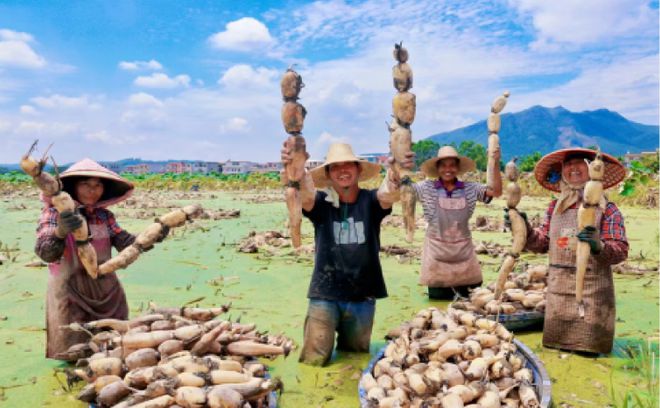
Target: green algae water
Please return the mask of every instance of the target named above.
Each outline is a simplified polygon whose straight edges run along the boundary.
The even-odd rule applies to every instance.
[[[232,303],[230,317],[256,323],[259,330],[285,334],[300,344],[307,304],[306,293],[312,270],[311,256],[271,255],[267,253],[245,254],[237,252],[237,243],[251,231],[285,230],[286,208],[284,202],[254,203],[247,201],[251,194],[215,192],[213,198],[207,193],[199,193],[202,205],[211,210],[236,208],[241,210],[240,218],[216,221],[200,220],[193,226],[178,231],[119,275],[126,291],[132,316],[138,314],[152,302],[164,306],[176,306],[197,299],[200,306]],[[74,397],[81,384],[71,392],[65,391],[65,376],[56,372],[67,364],[44,359],[46,269],[22,266],[33,260],[34,233],[40,208],[37,198],[18,198],[0,202],[2,248],[17,249],[8,253],[17,260],[0,265],[0,407],[50,406],[85,407]],[[378,301],[370,354],[337,353],[329,365],[320,369],[297,363],[298,351],[294,350],[286,359],[265,360],[272,375],[280,377],[285,384],[279,406],[286,408],[305,407],[354,407],[358,405],[357,384],[361,372],[371,357],[385,344],[384,335],[419,310],[431,306],[446,308],[448,302],[428,301],[425,288],[417,284],[419,260],[400,264],[394,256],[381,256],[389,297]],[[553,383],[554,406],[602,407],[612,403],[612,388],[618,396],[630,389],[644,388],[643,380],[635,370],[622,368],[614,356],[592,358],[543,348],[541,332],[515,334],[543,360]],[[615,275],[617,316],[616,339],[658,339],[658,277],[656,273],[637,276]],[[654,210],[623,208],[630,245],[630,262],[648,265],[658,265],[658,212]],[[133,210],[115,208],[119,224],[130,232],[139,232],[152,221],[132,218]],[[500,259],[480,255],[485,283],[495,279]],[[406,246],[401,229],[385,226],[382,233],[382,243]],[[474,239],[508,244],[511,235],[498,232],[475,232]],[[548,202],[525,198],[519,206],[531,215],[543,213]],[[476,215],[501,218],[502,199],[488,206],[478,205]],[[304,244],[312,243],[312,225],[306,219],[303,223]],[[522,260],[534,263],[546,263],[545,257],[524,253]],[[421,247],[423,232],[418,229],[413,247]],[[170,199],[164,191],[165,201],[183,205],[192,201]],[[164,208],[155,211],[162,214],[168,210]]]

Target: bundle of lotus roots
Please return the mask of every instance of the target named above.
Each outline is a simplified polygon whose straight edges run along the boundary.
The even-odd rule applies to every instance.
[[[372,372],[363,375],[360,385],[367,393],[368,404],[375,407],[441,407],[445,408],[464,407],[539,407],[539,399],[533,386],[533,373],[525,365],[524,357],[518,353],[511,334],[503,325],[485,318],[481,318],[470,312],[452,309],[444,312],[433,307],[421,311],[409,322],[390,332],[391,341],[385,349],[383,358],[374,365]]]
[[[303,105],[298,102],[300,91],[304,84],[300,75],[289,67],[281,79],[281,91],[284,102],[281,113],[282,121],[286,132],[290,135],[284,145],[290,150],[292,160],[284,169],[284,180],[286,184],[285,196],[289,214],[289,225],[293,246],[298,249],[301,245],[302,206],[300,192],[300,183],[305,171],[305,164],[310,155],[306,151],[306,142],[302,135],[304,120],[307,112]]]
[[[206,407],[241,408],[266,406],[270,393],[282,387],[280,380],[266,378],[267,367],[254,358],[287,355],[293,346],[292,341],[284,336],[271,336],[258,332],[254,324],[244,324],[216,318],[220,314],[228,310],[228,306],[213,308],[160,308],[153,306],[147,314],[128,320],[104,319],[81,324],[75,323],[62,328],[86,332],[91,336],[88,342],[74,345],[56,357],[77,362],[75,369],[67,369],[67,377],[70,384],[82,380],[88,383],[77,396],[79,400],[95,403],[99,407]]]
[[[390,134],[390,150],[394,161],[391,168],[398,176],[402,183],[401,190],[401,203],[407,242],[413,242],[415,227],[415,195],[411,183],[411,171],[400,166],[411,151],[412,139],[412,133],[410,127],[414,120],[416,111],[416,96],[409,91],[413,84],[413,75],[412,70],[408,63],[409,52],[401,44],[395,44],[393,55],[397,63],[392,69],[394,86],[397,92],[392,101],[393,118],[388,127]]]
[[[545,308],[546,281],[548,269],[547,265],[529,265],[525,271],[515,275],[509,275],[509,279],[504,284],[501,299],[496,298],[496,282],[491,283],[485,288],[477,288],[471,292],[469,300],[457,301],[452,304],[452,308],[471,311],[481,315],[513,314],[523,311],[535,311],[544,314]]]

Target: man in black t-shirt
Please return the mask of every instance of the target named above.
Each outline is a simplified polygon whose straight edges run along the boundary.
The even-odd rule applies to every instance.
[[[315,265],[308,292],[309,304],[304,331],[304,342],[300,357],[301,362],[316,365],[323,365],[329,361],[334,345],[335,331],[338,335],[336,347],[340,350],[368,352],[375,310],[375,299],[387,297],[387,293],[379,259],[380,239],[380,224],[384,217],[391,213],[392,204],[399,199],[399,183],[394,174],[389,171],[378,191],[360,189],[357,183],[378,176],[381,166],[356,158],[349,144],[337,143],[330,146],[325,163],[305,174],[300,184],[303,213],[314,225],[315,235]],[[282,151],[282,161],[285,166],[291,161],[290,152],[286,146]],[[404,166],[411,168],[413,164],[412,157]],[[316,192],[315,187],[324,190]]]

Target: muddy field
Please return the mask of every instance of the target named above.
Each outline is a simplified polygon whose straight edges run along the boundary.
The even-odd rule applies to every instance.
[[[278,192],[248,193],[225,192],[173,193],[139,193],[129,205],[114,208],[119,223],[128,231],[138,232],[169,207],[198,202],[208,210],[208,216],[180,230],[119,275],[124,285],[132,313],[137,314],[151,301],[164,305],[177,306],[197,299],[198,305],[207,306],[232,302],[231,316],[277,333],[283,333],[300,343],[307,301],[305,297],[312,269],[312,228],[308,221],[303,222],[304,243],[308,248],[299,256],[294,255],[286,238],[286,210]],[[29,191],[21,194],[6,193],[0,197],[0,260],[0,406],[83,406],[59,383],[65,378],[55,370],[66,365],[44,358],[44,306],[47,271],[33,255],[34,233],[40,208],[37,196]],[[623,207],[631,249],[629,261],[618,269],[615,279],[617,298],[617,342],[625,342],[633,339],[658,339],[658,210]],[[633,371],[621,369],[620,359],[614,357],[590,358],[541,348],[541,332],[517,334],[545,363],[553,382],[553,398],[557,407],[602,407],[612,402],[612,391],[618,397],[627,390],[644,386],[643,379]],[[378,302],[371,351],[372,356],[385,344],[383,337],[387,331],[427,306],[446,307],[447,302],[429,302],[424,287],[418,285],[419,253],[424,232],[418,229],[413,246],[404,243],[399,219],[396,215],[386,222],[382,236],[384,251],[381,259],[390,296]],[[315,368],[297,364],[298,350],[286,358],[269,362],[271,374],[283,380],[285,390],[280,399],[280,407],[357,407],[357,382],[371,355],[338,353],[327,368]],[[502,200],[487,206],[479,206],[476,216],[484,216],[475,227],[474,239],[481,248],[480,258],[487,283],[494,279],[499,262],[498,254],[508,243],[510,235],[500,230]],[[523,199],[519,207],[532,217],[543,212],[547,201]],[[523,254],[523,262],[544,263],[543,257]]]

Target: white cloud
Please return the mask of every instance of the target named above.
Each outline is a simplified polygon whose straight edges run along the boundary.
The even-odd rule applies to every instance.
[[[221,133],[246,133],[251,129],[248,120],[240,117],[233,117],[228,120],[222,125],[220,129]]]
[[[0,119],[0,133],[7,133],[10,131],[12,127],[12,123],[10,121],[6,120]]]
[[[31,98],[31,101],[38,106],[45,109],[78,109],[82,108],[89,109],[98,109],[101,107],[98,103],[90,101],[90,98],[86,95],[75,97],[54,94],[49,96],[42,96]]]
[[[236,88],[243,87],[260,88],[274,86],[276,78],[278,77],[278,72],[274,70],[263,67],[259,67],[255,69],[252,66],[244,64],[239,64],[231,67],[223,74],[218,83],[226,86]]]
[[[38,114],[38,112],[33,106],[29,105],[24,105],[20,106],[20,111],[22,114],[29,115],[34,115]]]
[[[48,122],[26,121],[22,121],[15,127],[14,132],[18,135],[26,135],[31,137],[38,136],[47,136],[48,138],[69,136],[76,135],[80,129],[80,125],[77,123],[61,122]]]
[[[274,40],[270,34],[269,29],[262,22],[250,17],[245,17],[238,20],[227,23],[224,31],[213,34],[208,40],[214,48],[245,52],[262,50],[267,47],[273,44]]]
[[[153,107],[162,107],[164,103],[157,98],[150,94],[142,92],[130,95],[128,102],[128,104],[132,106]]]
[[[137,86],[149,88],[170,89],[181,87],[188,87],[191,79],[188,75],[182,74],[171,78],[167,75],[163,73],[154,73],[150,76],[139,76],[134,80],[134,84]]]
[[[26,33],[18,32],[5,29],[0,30],[0,67],[4,66],[35,69],[44,67],[47,61],[41,56],[36,53],[28,43],[33,40],[32,36]]]
[[[93,132],[85,134],[85,139],[91,141],[96,142],[100,142],[109,144],[113,144],[114,140],[108,132],[104,130],[101,131]]]
[[[123,70],[133,71],[138,70],[162,70],[163,66],[157,61],[152,59],[148,61],[121,61],[118,65],[119,68]]]
[[[12,30],[6,29],[0,29],[0,40],[8,41],[12,41],[25,42],[25,43],[33,41],[33,37],[29,34],[24,32],[17,32]]]
[[[553,42],[580,44],[593,43],[599,41],[610,42],[617,37],[634,36],[657,33],[657,10],[651,9],[647,3],[634,0],[609,0],[605,2],[598,0],[583,0],[579,1],[569,0],[538,1],[534,0],[508,0],[511,4],[524,14],[531,14],[534,27],[538,32],[539,38],[532,46],[539,48],[547,46]]]

